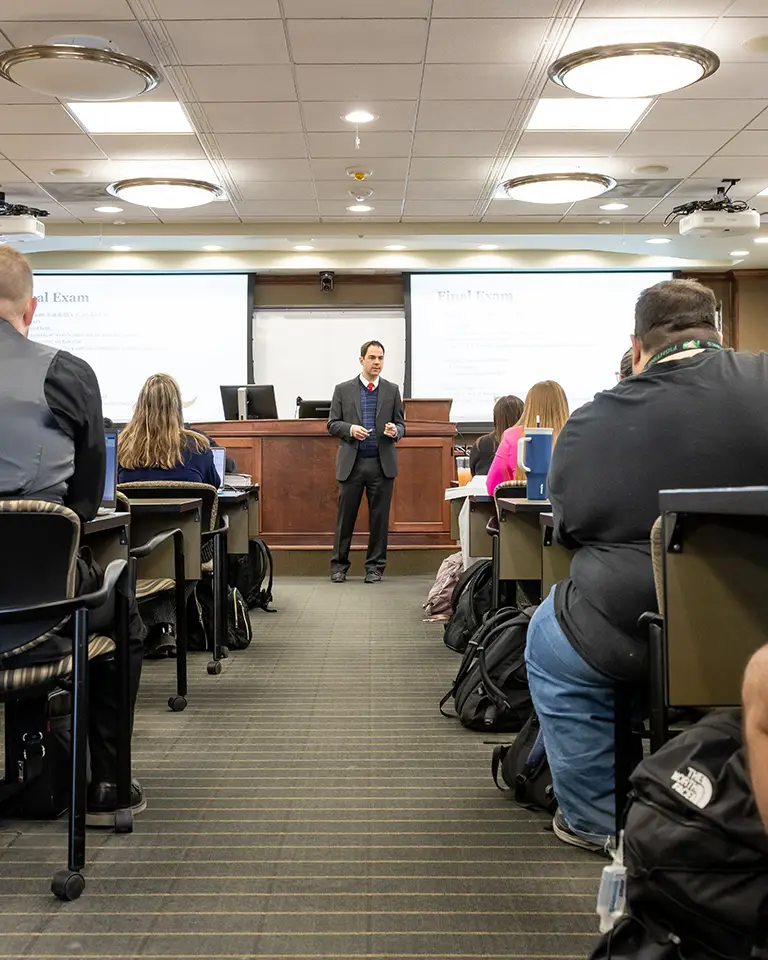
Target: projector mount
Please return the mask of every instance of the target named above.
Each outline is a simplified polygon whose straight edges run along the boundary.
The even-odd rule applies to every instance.
[[[41,218],[49,216],[48,211],[32,207],[22,204],[13,204],[6,200],[4,191],[0,190],[0,217],[14,217],[27,216],[35,218]]]
[[[740,178],[729,178],[723,180],[715,195],[707,200],[696,200],[676,206],[665,219],[664,225],[668,225],[677,220],[698,211],[719,212],[733,213],[746,211],[750,209],[749,204],[744,201],[731,199],[728,195],[729,190],[738,182]]]

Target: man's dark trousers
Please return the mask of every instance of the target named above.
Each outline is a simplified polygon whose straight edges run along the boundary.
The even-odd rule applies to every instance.
[[[349,555],[356,520],[364,490],[368,501],[370,519],[370,533],[365,566],[367,571],[383,572],[386,564],[389,517],[394,478],[384,476],[379,457],[364,457],[358,456],[348,480],[339,481],[339,507],[335,531],[334,548],[331,563],[332,572],[347,572],[350,566]]]

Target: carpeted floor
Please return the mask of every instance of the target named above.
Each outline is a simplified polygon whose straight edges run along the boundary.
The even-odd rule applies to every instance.
[[[459,659],[441,645],[441,625],[422,624],[420,605],[429,583],[421,578],[392,579],[376,586],[298,578],[281,580],[276,591],[278,614],[254,614],[255,643],[226,662],[220,678],[207,677],[203,654],[192,660],[189,706],[181,715],[169,712],[165,702],[173,686],[171,662],[146,663],[134,741],[134,770],[145,786],[149,804],[130,837],[90,831],[86,891],[78,902],[62,905],[47,892],[51,874],[64,863],[65,823],[0,823],[0,959],[80,957],[89,960],[148,958],[219,960],[326,958],[422,958],[585,959],[596,939],[595,894],[602,861],[558,843],[536,815],[518,809],[497,792],[489,774],[490,745],[439,714],[436,706],[454,674]]]

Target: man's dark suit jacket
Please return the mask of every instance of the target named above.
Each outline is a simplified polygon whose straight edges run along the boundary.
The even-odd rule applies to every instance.
[[[357,457],[359,442],[351,436],[351,426],[362,425],[362,406],[360,396],[361,381],[359,376],[337,385],[334,391],[328,421],[328,431],[340,440],[336,464],[336,479],[343,482],[349,478]],[[384,436],[385,425],[391,422],[396,426],[399,440],[405,435],[404,411],[399,387],[380,377],[379,381],[376,420],[376,432],[379,443],[379,458],[385,477],[393,478],[397,476],[397,459],[394,439]]]

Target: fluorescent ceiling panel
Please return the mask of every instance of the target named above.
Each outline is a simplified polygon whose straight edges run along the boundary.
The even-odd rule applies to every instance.
[[[175,101],[125,101],[123,102],[86,102],[68,103],[67,107],[71,111],[88,133],[97,134],[120,133],[124,134],[137,133],[195,133],[186,114],[180,104]]]
[[[586,131],[630,131],[651,103],[651,99],[609,99],[549,98],[539,100],[527,126],[527,130],[550,131],[581,130]]]

